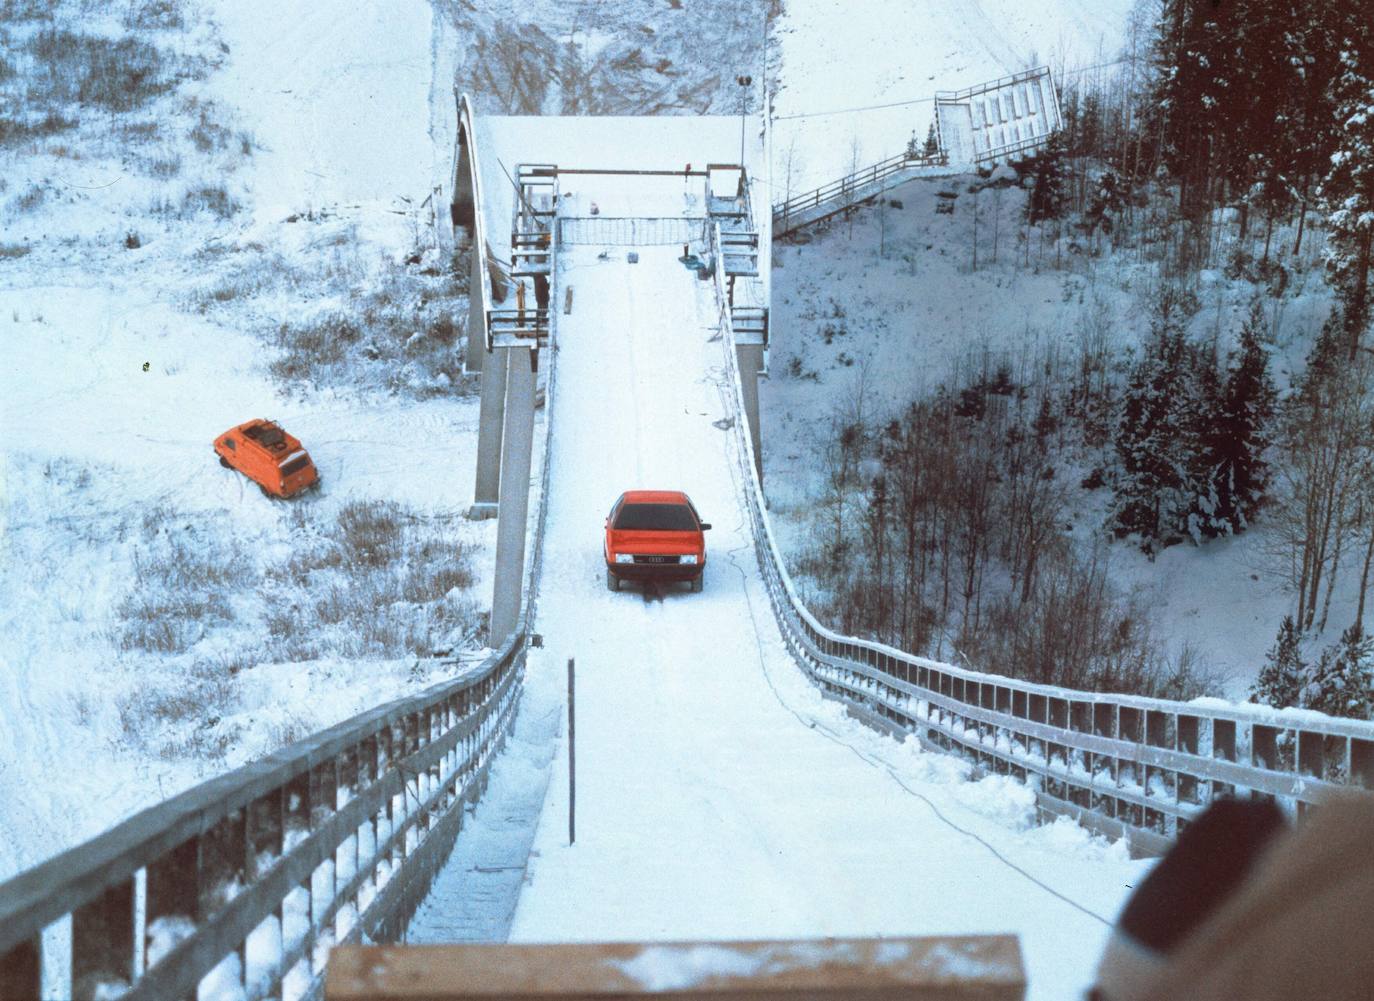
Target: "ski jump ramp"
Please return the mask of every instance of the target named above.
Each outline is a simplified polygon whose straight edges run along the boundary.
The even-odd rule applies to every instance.
[[[729,200],[694,185],[690,164],[732,162],[734,121],[662,119],[562,119],[577,157],[602,169],[567,170],[554,241],[543,568],[534,623],[544,647],[530,657],[522,714],[544,721],[562,718],[564,665],[578,662],[576,748],[563,733],[529,819],[532,850],[518,871],[507,935],[516,942],[885,936],[1013,932],[1023,944],[1033,999],[1081,995],[1115,914],[1143,870],[1130,854],[1161,854],[1212,798],[1241,790],[1305,808],[1353,783],[1374,786],[1374,723],[1281,717],[1260,709],[1073,691],[941,664],[827,629],[804,609],[774,543],[757,465],[755,354],[767,340],[769,218],[730,219]],[[637,487],[685,489],[712,525],[704,594],[669,593],[660,602],[605,590],[600,548],[603,520],[620,491]],[[994,136],[1010,147],[1043,142],[1039,101],[1021,76],[951,100],[1003,100],[1008,117],[1035,115],[1034,130]],[[538,139],[540,160],[558,164],[560,135],[549,119],[507,120]],[[759,207],[758,148],[745,143],[751,186],[737,199]],[[1073,824],[1032,825],[1064,815],[1117,840],[1108,847]],[[683,233],[691,251],[708,263],[706,279],[679,261]],[[573,795],[566,770],[575,749],[577,836],[568,837]],[[1278,753],[1284,729],[1296,734],[1297,758]],[[487,120],[488,140],[500,146],[503,122]],[[898,737],[897,742],[855,722],[846,710]],[[631,169],[604,169],[624,149]],[[515,140],[500,159],[519,162]]]
[[[1074,997],[1087,985],[1113,916],[1143,869],[1128,852],[1160,853],[1212,798],[1240,792],[1305,810],[1354,784],[1374,788],[1374,723],[1198,701],[1188,703],[1056,688],[942,664],[827,629],[801,603],[774,542],[758,473],[753,386],[767,339],[768,222],[755,214],[759,143],[731,159],[736,120],[646,120],[523,121],[541,165],[493,145],[480,171],[513,169],[503,191],[546,188],[561,149],[601,159],[611,150],[672,164],[564,170],[578,185],[516,215],[513,241],[539,307],[486,284],[501,236],[471,242],[481,301],[468,339],[509,365],[504,402],[519,404],[503,452],[496,576],[506,535],[529,540],[528,590],[517,553],[511,627],[481,664],[454,665],[447,680],[369,711],[170,799],[0,885],[0,995],[91,997],[116,984],[131,997],[317,997],[331,947],[436,932],[447,942],[482,926],[518,942],[637,940],[653,964],[652,942],[855,936],[870,944],[889,937],[1014,933],[1025,950],[1032,998]],[[689,491],[712,523],[705,593],[653,600],[604,590],[599,544],[605,512],[624,488],[674,485]],[[545,460],[531,477],[536,373],[546,388]],[[565,663],[578,660],[576,745],[563,730]],[[434,921],[454,901],[509,911],[488,922]],[[1034,827],[1035,818],[1064,813],[1118,840],[1107,846],[1071,823]],[[687,949],[691,977],[710,976],[722,951]],[[470,892],[475,875],[510,872],[500,894]],[[577,751],[577,838],[565,837],[574,792],[566,768]],[[944,973],[968,986],[966,955],[955,950]],[[756,175],[749,186],[719,190],[714,174]],[[154,951],[151,934],[170,925],[176,944]],[[679,261],[683,235],[704,268]],[[531,478],[539,485],[533,518],[525,518]],[[454,224],[465,209],[455,188]]]
[[[619,253],[600,261],[596,247],[578,247],[559,254],[559,283],[575,288],[573,313],[558,316],[545,561],[537,621],[546,652],[531,669],[561,673],[568,658],[576,658],[576,842],[568,845],[566,743],[560,747],[511,931],[511,941],[752,939],[1016,932],[1021,936],[1036,997],[1072,997],[1092,971],[1063,958],[1097,953],[1109,929],[997,861],[967,829],[1013,853],[1019,836],[962,807],[948,782],[923,778],[950,768],[869,731],[824,699],[798,669],[770,611],[744,499],[746,470],[729,424],[742,418],[713,288],[679,264],[680,247],[643,247],[635,265]],[[712,526],[704,593],[668,592],[660,601],[605,589],[599,532],[619,491],[641,486],[685,489]],[[1112,916],[1123,893],[1124,852],[1114,860],[1054,862],[1056,882],[1098,913]],[[927,798],[958,824],[943,823]]]
[[[1134,865],[1123,851],[1078,858],[1045,857],[1038,840],[994,819],[1014,809],[1009,803],[981,813],[965,804],[965,766],[878,734],[826,699],[800,669],[771,609],[748,499],[757,488],[747,414],[749,373],[741,374],[725,278],[685,267],[682,244],[663,237],[665,218],[705,223],[705,239],[688,239],[690,250],[709,262],[719,252],[718,231],[689,176],[592,172],[615,149],[649,150],[625,170],[684,165],[713,161],[730,151],[712,148],[710,121],[651,119],[657,145],[626,142],[632,120],[569,119],[571,153],[558,151],[557,119],[479,119],[485,164],[537,161],[559,165],[559,214],[550,299],[548,494],[544,499],[543,558],[534,626],[544,647],[529,659],[522,716],[562,719],[566,664],[576,660],[576,841],[569,844],[568,733],[560,733],[535,829],[508,928],[510,942],[669,941],[1017,932],[1026,951],[1034,997],[1065,997],[1084,988]],[[636,488],[684,489],[711,524],[704,593],[671,590],[655,598],[606,588],[600,535],[609,509],[621,491]],[[450,921],[431,902],[410,927],[410,942],[443,941],[447,928],[484,926],[481,920]],[[1029,794],[1009,784],[979,796],[1019,798],[1024,821]],[[463,872],[443,872],[435,883],[462,897]],[[624,239],[629,220],[640,220],[645,243]],[[487,191],[515,186],[487,169]],[[695,150],[662,162],[666,145]],[[458,863],[476,874],[482,861],[462,854]],[[736,298],[767,296],[742,282]],[[510,203],[493,208],[491,219],[516,210]],[[499,763],[490,795],[501,799]],[[1022,869],[997,860],[1021,856]]]

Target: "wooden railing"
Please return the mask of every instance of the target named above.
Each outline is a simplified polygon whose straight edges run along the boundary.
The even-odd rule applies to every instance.
[[[602,1001],[609,998],[650,998],[660,1001],[758,1001],[765,999],[808,1001],[1011,1001],[1023,998],[1026,986],[1019,945],[1012,935],[758,942],[637,943],[348,948],[336,952],[331,960],[325,995],[327,1001],[395,1001],[424,998],[428,1001],[470,1001],[499,998],[508,1001]]]

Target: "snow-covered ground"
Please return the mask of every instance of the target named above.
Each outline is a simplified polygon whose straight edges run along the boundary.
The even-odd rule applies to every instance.
[[[544,638],[521,712],[541,721],[562,716],[565,662],[576,658],[576,843],[567,844],[567,740],[561,741],[511,932],[512,941],[665,940],[1010,932],[1021,935],[1035,998],[1067,998],[1086,987],[1112,915],[1146,864],[1066,823],[1033,828],[1033,796],[1026,787],[997,778],[969,784],[964,764],[877,736],[820,696],[788,655],[768,608],[729,455],[721,344],[714,334],[712,291],[677,262],[677,248],[641,248],[639,264],[579,246],[563,254],[559,281],[576,289],[573,314],[560,317],[545,565],[537,627]],[[629,487],[684,488],[710,523],[705,591],[670,590],[659,599],[606,590],[597,533],[617,493]],[[509,813],[480,806],[465,835],[481,846]],[[439,883],[478,869],[483,856],[458,854]],[[411,933],[430,940],[446,916],[431,907]],[[546,763],[537,758],[507,773],[523,789]],[[517,744],[516,756],[536,756],[529,744]]]
[[[349,308],[360,287],[387,316],[403,316],[416,287],[436,284],[401,262],[433,242],[429,210],[421,206],[449,158],[430,141],[431,12],[424,2],[281,4],[229,1],[177,8],[184,25],[138,30],[153,43],[209,62],[174,91],[124,115],[82,114],[81,125],[54,138],[0,148],[0,429],[0,880],[183,788],[401,693],[436,670],[396,652],[361,654],[315,610],[331,587],[362,587],[363,580],[324,567],[345,506],[400,503],[403,533],[427,533],[440,556],[472,558],[474,583],[443,600],[459,618],[488,600],[486,560],[493,526],[464,523],[475,446],[476,400],[451,392],[390,392],[362,384],[312,389],[272,374],[274,330]],[[277,417],[308,446],[323,476],[321,492],[289,503],[270,503],[248,480],[217,465],[209,443],[218,432],[257,415]],[[18,16],[4,27],[15,46],[45,25]],[[124,8],[79,27],[119,36]],[[437,650],[457,638],[436,633],[428,641]],[[378,289],[398,300],[377,305]]]
[[[431,141],[429,105],[432,80],[431,9],[423,0],[366,0],[356,3],[282,3],[275,0],[222,0],[213,8],[233,58],[214,82],[220,93],[250,114],[261,147],[250,188],[256,213],[274,222],[290,213],[332,206],[396,208],[399,198],[418,203],[430,194],[431,185],[448,177],[452,151]],[[441,84],[432,96],[445,111],[452,110],[452,97]]]

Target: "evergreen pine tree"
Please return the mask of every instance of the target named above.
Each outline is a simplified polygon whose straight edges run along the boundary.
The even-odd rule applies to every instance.
[[[1241,330],[1239,351],[1234,367],[1229,371],[1209,444],[1217,491],[1217,518],[1226,524],[1226,530],[1235,533],[1243,532],[1263,501],[1269,481],[1269,469],[1265,454],[1271,442],[1270,423],[1275,410],[1276,392],[1268,371],[1267,354],[1259,339],[1264,322],[1261,301],[1257,298],[1252,302],[1249,315]]]
[[[1250,690],[1250,694],[1254,701],[1277,708],[1296,706],[1302,695],[1307,667],[1301,658],[1300,637],[1292,616],[1285,616],[1280,626],[1274,645],[1266,655],[1265,663]]]
[[[1329,85],[1339,74],[1341,51],[1340,39],[1354,35],[1361,21],[1360,0],[1302,0],[1298,17],[1289,19],[1284,32],[1285,48],[1297,82],[1293,90],[1291,113],[1278,123],[1281,141],[1287,144],[1284,153],[1273,157],[1276,164],[1282,164],[1287,156],[1287,170],[1293,180],[1299,205],[1298,230],[1292,252],[1296,255],[1300,249],[1314,180],[1319,183],[1329,168],[1337,132]]]
[[[1033,183],[1026,205],[1027,220],[1033,224],[1049,219],[1058,219],[1064,210],[1067,196],[1066,183],[1065,145],[1061,132],[1055,132],[1037,157],[1032,172]]]
[[[1303,693],[1303,706],[1336,717],[1368,719],[1374,714],[1374,638],[1365,635],[1359,627],[1352,626],[1345,630],[1337,643],[1324,650]]]
[[[1151,483],[1144,473],[1147,456],[1145,446],[1149,433],[1152,360],[1147,356],[1132,367],[1122,403],[1122,416],[1117,426],[1113,443],[1122,470],[1114,485],[1115,502],[1114,523],[1115,533],[1119,537],[1134,533],[1140,535],[1143,543],[1156,535],[1157,521]]]
[[[1321,195],[1329,210],[1326,266],[1328,278],[1341,300],[1344,313],[1349,357],[1354,357],[1370,318],[1369,277],[1374,260],[1374,52],[1369,51],[1374,42],[1374,30],[1367,25],[1361,28],[1362,39],[1345,38],[1341,55],[1341,70],[1335,86],[1337,135],[1329,172],[1321,185]]]
[[[1182,330],[1183,308],[1179,291],[1166,285],[1156,305],[1155,331],[1145,357],[1133,368],[1123,402],[1123,408],[1114,443],[1121,471],[1115,482],[1115,529],[1117,536],[1139,533],[1143,551],[1152,556],[1158,549],[1178,541],[1189,509],[1188,487],[1194,447],[1187,417],[1192,387],[1184,369],[1190,353]]]
[[[1217,115],[1226,105],[1218,100],[1217,73],[1231,61],[1221,57],[1230,39],[1216,22],[1219,5],[1203,0],[1162,0],[1155,44],[1155,56],[1159,69],[1151,113],[1166,167],[1181,182],[1180,201],[1184,214],[1190,216],[1203,207],[1212,176],[1214,142],[1225,130],[1218,127]]]
[[[1180,445],[1187,467],[1186,491],[1190,499],[1185,530],[1195,543],[1229,533],[1230,525],[1221,514],[1222,480],[1224,472],[1218,459],[1216,445],[1219,438],[1219,415],[1223,391],[1215,350],[1207,352],[1194,352],[1194,364],[1188,368],[1188,392],[1182,393],[1177,404],[1182,412],[1182,426],[1186,434]]]
[[[925,157],[934,157],[939,155],[940,151],[940,147],[937,135],[934,121],[932,121],[929,127],[923,150]]]
[[[1114,231],[1116,217],[1122,209],[1123,204],[1116,174],[1110,170],[1103,173],[1098,180],[1096,189],[1084,214],[1084,222],[1088,224],[1090,232],[1095,230],[1100,226],[1105,233],[1110,234]]]

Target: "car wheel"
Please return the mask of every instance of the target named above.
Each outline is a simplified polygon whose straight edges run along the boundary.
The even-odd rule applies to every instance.
[[[692,593],[702,593],[704,586],[704,568],[703,571],[695,578],[690,583],[690,589]]]
[[[606,580],[608,591],[617,592],[620,590],[620,580],[607,568],[606,575]]]
[[[219,459],[219,464],[223,467],[227,469],[232,468],[231,464],[224,457],[220,456]]]
[[[263,495],[270,500],[276,499],[276,495],[275,495],[264,486],[260,485],[260,489]]]

